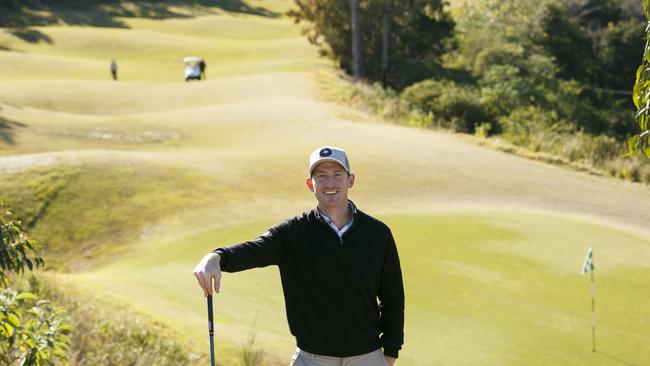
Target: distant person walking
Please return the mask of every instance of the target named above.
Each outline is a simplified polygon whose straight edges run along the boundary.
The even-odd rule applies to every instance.
[[[110,67],[111,72],[113,80],[118,80],[118,67],[116,62],[115,59],[112,59]]]
[[[198,64],[200,71],[201,79],[204,80],[207,78],[206,75],[206,71],[205,71],[207,66],[204,60],[202,58]]]
[[[405,298],[399,257],[396,244],[388,226],[358,209],[348,198],[348,190],[355,182],[345,150],[330,146],[322,146],[310,154],[307,186],[317,200],[317,207],[286,220],[270,228],[256,239],[232,246],[219,248],[208,254],[196,265],[193,272],[206,297],[214,291],[219,292],[222,271],[237,272],[257,267],[277,265],[279,269],[290,331],[296,337],[297,347],[290,366],[393,366],[403,343],[404,311]]]

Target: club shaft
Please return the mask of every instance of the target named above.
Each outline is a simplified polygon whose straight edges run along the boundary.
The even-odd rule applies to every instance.
[[[208,313],[208,323],[210,343],[210,348],[211,366],[215,366],[214,343],[214,331],[213,310],[213,306],[212,295],[208,295],[207,299]]]
[[[213,335],[210,335],[210,344],[211,362],[211,366],[215,366],[215,361],[214,348],[214,344]]]

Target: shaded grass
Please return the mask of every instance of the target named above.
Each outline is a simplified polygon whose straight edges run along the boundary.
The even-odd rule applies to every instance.
[[[35,236],[46,239],[43,247],[48,254],[48,265],[55,267],[65,265],[71,268],[80,268],[122,252],[126,249],[124,244],[144,239],[161,218],[177,215],[204,205],[224,200],[223,185],[209,177],[168,164],[153,163],[145,161],[101,159],[87,160],[62,162],[8,174],[0,183],[0,190],[7,205],[14,210],[16,217],[21,218]]]
[[[124,28],[128,26],[122,18],[145,18],[159,20],[173,18],[186,18],[202,13],[215,11],[267,17],[279,17],[281,13],[263,6],[266,4],[254,5],[250,1],[236,0],[186,0],[142,1],[102,0],[84,1],[75,0],[59,1],[52,1],[42,0],[40,1],[26,2],[18,7],[9,7],[4,4],[0,5],[0,26],[13,28],[20,32],[32,26],[41,26],[63,24],[82,26]],[[29,42],[34,42],[32,38],[22,38]]]
[[[15,137],[16,133],[15,130],[22,127],[25,127],[25,124],[7,119],[1,116],[0,117],[0,143],[11,144],[15,144]]]

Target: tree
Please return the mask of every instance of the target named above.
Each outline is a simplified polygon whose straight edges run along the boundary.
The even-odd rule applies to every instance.
[[[379,1],[375,0],[295,0],[297,8],[288,13],[297,23],[303,23],[303,32],[311,43],[319,46],[321,55],[332,58],[349,74],[354,75],[353,53],[350,40],[352,32],[353,3],[358,2],[359,17],[358,15],[360,47],[360,76],[371,81],[380,81],[385,78],[387,86],[399,89],[418,81],[431,77],[441,68],[439,58],[445,51],[455,25],[444,8],[442,0]],[[377,19],[385,19],[384,31],[376,31]],[[390,54],[387,48],[390,43]],[[390,64],[390,73],[387,72]]]
[[[551,4],[546,10],[541,22],[541,26],[543,30],[537,40],[540,45],[555,58],[561,71],[560,76],[566,79],[588,80],[593,75],[598,63],[592,40],[587,29],[581,26],[579,22],[571,17],[565,9],[555,4]]]

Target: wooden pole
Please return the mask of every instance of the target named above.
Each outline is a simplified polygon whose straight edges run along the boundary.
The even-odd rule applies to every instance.
[[[383,15],[382,38],[382,76],[381,74],[383,88],[387,88],[388,68],[389,42],[390,28],[391,4],[390,6],[389,0],[384,0],[383,9]]]
[[[359,81],[361,74],[361,59],[360,40],[359,17],[359,0],[350,0],[351,10],[351,19],[352,41],[352,53],[353,71],[354,81]]]

